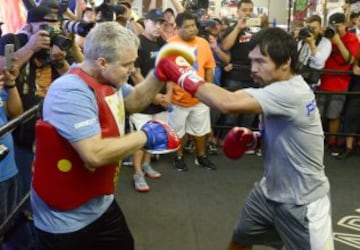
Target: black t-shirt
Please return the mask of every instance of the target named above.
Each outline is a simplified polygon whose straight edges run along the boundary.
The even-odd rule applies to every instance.
[[[232,48],[229,50],[231,55],[231,62],[235,68],[229,72],[224,72],[224,80],[236,80],[244,82],[253,82],[253,81],[250,75],[251,73],[250,69],[251,63],[248,57],[250,51],[249,48],[249,42],[251,38],[252,34],[246,30],[241,30]],[[228,28],[225,33],[224,37],[231,33],[237,24],[235,24]]]
[[[161,47],[167,43],[161,38],[160,38],[156,41],[152,41],[147,38],[143,35],[139,35],[140,41],[140,46],[138,52],[138,57],[135,63],[135,67],[140,68],[141,72],[141,73],[144,77],[153,69],[155,64],[155,60]],[[146,109],[142,111],[142,113],[149,114],[153,114],[161,112],[165,110],[165,108],[160,105],[158,105],[150,104]],[[166,89],[165,85],[164,87],[161,92],[161,93],[165,93]]]

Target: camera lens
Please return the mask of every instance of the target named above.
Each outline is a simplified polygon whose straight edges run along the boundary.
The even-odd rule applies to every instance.
[[[334,28],[329,26],[329,28],[328,26],[324,32],[324,37],[329,38],[329,39],[333,38],[336,32]]]

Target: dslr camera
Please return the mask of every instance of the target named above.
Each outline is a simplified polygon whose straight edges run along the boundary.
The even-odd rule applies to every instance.
[[[305,28],[300,29],[298,36],[300,40],[304,40],[311,36],[313,34],[313,30],[308,26],[303,27]]]
[[[94,26],[95,24],[82,21],[76,21],[68,20],[64,20],[62,26],[63,30],[73,34],[76,34],[80,36],[85,37]]]
[[[336,33],[336,31],[335,27],[334,27],[330,25],[330,26],[327,27],[324,32],[324,37],[329,38],[327,39],[332,39]]]
[[[48,32],[49,34],[51,46],[53,45],[57,45],[61,50],[68,50],[71,48],[72,44],[71,40],[66,37],[67,36],[62,35],[61,30],[56,29],[53,27],[47,24],[43,24],[39,26],[40,30],[44,30]]]
[[[43,24],[39,26],[40,30],[44,30],[48,32],[50,39],[50,44],[51,46],[55,45],[59,47],[61,50],[66,51],[70,49],[72,45],[72,41],[66,37],[67,36],[62,35],[61,30],[56,29],[53,27],[47,24]],[[47,49],[43,49],[38,52],[37,51],[36,57],[38,60],[41,66],[49,65],[50,63],[50,51]]]

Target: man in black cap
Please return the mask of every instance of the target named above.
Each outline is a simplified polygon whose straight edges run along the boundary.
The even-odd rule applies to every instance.
[[[132,78],[132,80],[135,85],[143,81],[143,79],[153,67],[158,52],[162,46],[166,43],[160,36],[160,31],[164,21],[163,13],[161,9],[150,9],[145,17],[144,22],[145,28],[143,34],[139,35],[140,40],[140,44],[138,52],[138,57],[135,63],[136,71]],[[169,107],[172,93],[171,85],[166,85],[159,94],[157,94],[152,104],[151,104],[140,113],[132,114],[130,117],[131,126],[133,130],[140,130],[143,124],[149,120],[154,119],[161,120],[165,122],[168,122],[167,108]],[[152,168],[151,164],[151,154],[142,150],[139,150],[133,154],[134,174],[134,187],[137,192],[148,192],[150,189],[145,179],[145,175],[150,178],[160,178],[161,174]]]
[[[40,103],[45,95],[50,84],[55,77],[67,71],[69,64],[65,59],[66,53],[56,45],[52,45],[50,33],[59,27],[58,17],[56,13],[52,12],[51,9],[39,6],[30,9],[27,14],[27,23],[18,34],[8,33],[0,38],[0,67],[5,64],[4,49],[6,44],[15,44],[15,56],[18,60],[20,71],[19,77],[15,80],[23,105],[24,111]],[[19,126],[13,133],[15,148],[15,157],[17,166],[19,170],[18,179],[19,186],[18,191],[18,196],[20,201],[29,191],[32,177],[32,172],[31,168],[33,160],[33,146],[35,134],[35,124],[36,118],[34,117],[26,123]],[[30,243],[26,242],[29,247],[30,249]]]
[[[332,51],[325,64],[324,70],[351,71],[354,60],[358,55],[360,47],[358,39],[356,35],[346,30],[345,17],[344,13],[335,13],[329,17],[329,26],[324,33],[324,36],[329,38],[332,43]],[[327,131],[331,134],[335,134],[339,132],[340,126],[340,117],[345,101],[345,95],[319,95],[317,102],[322,117],[327,120]],[[321,78],[321,83],[318,89],[323,91],[336,92],[344,92],[348,89],[351,77],[350,74],[336,74],[324,73]],[[333,156],[337,156],[339,154],[337,144],[336,136],[331,135],[327,139],[327,143]]]

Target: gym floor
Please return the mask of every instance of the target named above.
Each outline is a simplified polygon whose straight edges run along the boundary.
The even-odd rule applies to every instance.
[[[185,160],[189,167],[189,172],[178,172],[172,166],[173,155],[160,156],[160,160],[153,162],[153,167],[164,175],[159,179],[147,179],[151,191],[147,193],[139,193],[134,190],[132,181],[133,167],[122,167],[116,197],[127,219],[130,228],[135,239],[136,250],[225,250],[231,236],[233,226],[238,217],[241,208],[255,181],[259,180],[262,175],[261,157],[254,155],[246,155],[241,160],[233,161],[226,158],[221,154],[210,157],[217,166],[217,171],[210,171],[194,165],[194,155],[185,155]],[[357,154],[345,160],[337,160],[325,153],[325,162],[326,172],[331,184],[331,191],[335,245],[336,250],[343,250],[360,249],[360,149]],[[256,245],[255,250],[267,250],[271,248]]]

